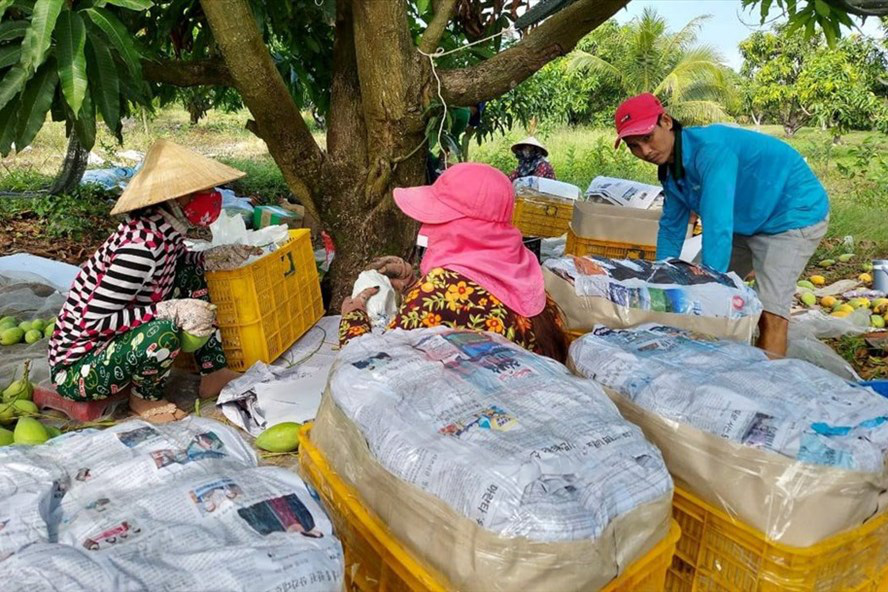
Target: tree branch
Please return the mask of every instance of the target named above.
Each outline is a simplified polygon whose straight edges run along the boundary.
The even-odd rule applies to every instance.
[[[162,60],[156,61],[142,60],[141,65],[144,78],[149,81],[183,87],[198,86],[234,86],[234,81],[224,61],[220,59],[206,59],[193,61],[171,60]]]
[[[629,0],[580,0],[545,21],[516,45],[473,67],[441,71],[442,93],[447,103],[455,105],[469,105],[498,97],[512,89],[552,60],[570,52],[581,38],[599,26],[627,4]]]
[[[418,48],[425,53],[431,53],[435,51],[455,10],[458,0],[441,0],[435,7],[434,17],[423,34]]]
[[[269,151],[281,170],[288,185],[309,213],[319,220],[318,211],[310,188],[321,182],[321,170],[325,157],[312,136],[276,67],[267,48],[247,0],[201,0],[202,8],[233,79],[234,84],[255,120],[257,133],[268,145]]]

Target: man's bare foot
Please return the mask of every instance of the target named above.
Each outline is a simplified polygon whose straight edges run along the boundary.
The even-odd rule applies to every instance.
[[[143,399],[131,393],[128,400],[129,406],[133,413],[143,419],[156,423],[165,423],[181,419],[185,417],[186,413],[178,408],[172,403],[164,399],[156,400],[149,400]]]
[[[223,388],[230,382],[240,376],[240,373],[227,368],[224,368],[201,377],[199,388],[199,396],[202,398],[213,398],[217,397]]]

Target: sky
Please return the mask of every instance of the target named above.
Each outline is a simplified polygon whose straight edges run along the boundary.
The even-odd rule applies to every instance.
[[[624,23],[640,15],[646,7],[652,7],[667,20],[670,30],[677,31],[695,17],[708,14],[713,16],[703,26],[698,39],[700,43],[715,47],[722,55],[727,65],[738,71],[742,63],[742,58],[737,47],[739,43],[753,32],[760,29],[759,22],[759,11],[756,6],[751,10],[744,11],[740,0],[631,0],[627,7],[615,15],[617,22]],[[873,36],[880,37],[878,20],[870,17],[862,28],[863,33]],[[779,18],[779,11],[772,9],[771,18]],[[762,28],[769,29],[769,24]]]

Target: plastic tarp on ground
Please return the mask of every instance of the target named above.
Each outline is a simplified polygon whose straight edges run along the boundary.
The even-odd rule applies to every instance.
[[[574,342],[570,355],[572,367],[581,375],[607,387],[624,416],[644,429],[646,435],[660,448],[677,483],[780,543],[803,547],[812,545],[835,533],[858,526],[888,507],[888,400],[869,389],[847,383],[831,373],[803,361],[787,359],[772,362],[761,350],[733,342],[700,339],[674,328],[648,325],[632,330],[613,330],[602,327]]]
[[[118,592],[156,590],[334,591],[342,588],[342,550],[329,521],[302,481],[293,472],[273,467],[258,467],[254,453],[235,431],[213,420],[190,418],[164,427],[132,420],[103,431],[91,430],[66,434],[38,447],[11,446],[0,448],[0,576],[5,591]]]
[[[56,316],[64,301],[64,295],[43,276],[10,270],[0,272],[0,317],[9,315],[14,316],[21,321],[39,319],[47,320]],[[47,358],[47,349],[48,339],[44,338],[31,345],[23,343],[7,346],[0,346],[0,388],[12,381],[12,376],[21,377],[23,361],[31,360],[30,375],[31,381],[37,384],[49,384],[49,370]]]
[[[311,435],[335,472],[359,492],[361,503],[373,510],[405,546],[458,590],[595,590],[606,584],[665,537],[669,527],[672,484],[658,450],[644,439],[639,429],[625,421],[599,386],[571,375],[563,365],[526,351],[493,334],[439,328],[364,335],[342,349]]]
[[[595,256],[579,257],[570,256],[545,261],[544,274],[547,290],[563,311],[570,331],[586,333],[598,324],[616,328],[627,328],[654,322],[691,330],[718,337],[750,342],[754,334],[763,308],[757,296],[735,273],[722,274],[710,269],[675,259],[653,262],[641,260],[618,260]]]

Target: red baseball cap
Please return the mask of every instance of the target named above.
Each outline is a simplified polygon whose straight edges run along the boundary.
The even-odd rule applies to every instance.
[[[470,218],[499,223],[511,222],[515,198],[512,184],[506,175],[489,165],[478,163],[460,163],[446,169],[438,178],[433,185],[394,189],[393,193],[394,201],[405,214],[417,221],[429,224],[440,224],[463,218]]]
[[[657,97],[650,93],[645,93],[630,98],[623,102],[615,112],[615,124],[618,135],[615,144],[615,149],[619,144],[622,138],[633,136],[645,135],[651,132],[657,124],[660,115],[666,113]]]

